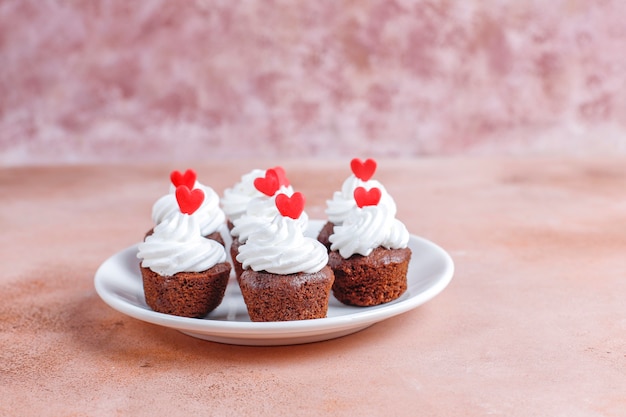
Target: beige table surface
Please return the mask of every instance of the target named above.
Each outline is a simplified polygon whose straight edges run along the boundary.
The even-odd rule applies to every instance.
[[[586,158],[480,159],[476,158],[380,160],[376,175],[398,202],[398,216],[413,233],[441,245],[454,258],[456,270],[452,282],[440,295],[418,308],[343,338],[303,345],[271,347],[245,347],[208,342],[129,317],[109,307],[94,292],[94,271],[107,257],[138,241],[151,225],[150,214],[152,203],[166,191],[171,169],[196,168],[200,180],[220,193],[250,169],[283,164],[295,188],[307,196],[306,210],[313,219],[324,217],[324,203],[350,173],[347,160],[220,161],[186,165],[13,168],[0,169],[0,243],[2,271],[0,275],[0,415],[30,416],[350,415],[527,416],[626,416],[626,159]]]

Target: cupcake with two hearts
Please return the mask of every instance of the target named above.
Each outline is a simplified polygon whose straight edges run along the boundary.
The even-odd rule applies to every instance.
[[[328,238],[330,244],[329,265],[333,270],[335,277],[333,288],[333,295],[344,304],[358,306],[373,306],[389,302],[400,297],[407,290],[407,273],[412,251],[408,246],[410,235],[404,224],[395,218],[395,205],[382,204],[383,191],[377,187],[366,188],[358,185],[353,192],[355,206],[341,224],[333,226],[333,232]]]
[[[372,179],[378,165],[374,159],[368,159],[362,162],[359,158],[355,158],[350,161],[350,166],[352,173],[343,183],[340,190],[333,193],[332,199],[327,200],[325,213],[329,219],[322,228],[318,235],[318,240],[322,243],[330,250],[330,245],[329,237],[333,232],[334,227],[342,224],[346,218],[348,218],[357,205],[354,198],[354,192],[356,188],[361,187],[368,189],[373,188],[378,188],[381,193],[381,198],[378,204],[383,205],[395,216],[396,212],[396,205],[393,199],[387,192],[384,186],[378,181]]]
[[[230,232],[233,237],[230,252],[235,272],[236,278],[239,279],[243,270],[242,264],[236,259],[239,252],[239,247],[245,243],[251,234],[273,221],[278,212],[275,202],[276,198],[280,195],[292,196],[294,192],[282,168],[278,167],[266,170],[265,176],[254,179],[253,183],[256,190],[262,194],[253,198],[247,203],[245,213],[238,218],[234,220],[234,226]],[[308,215],[303,211],[295,221],[298,226],[302,231],[306,230],[308,223]]]
[[[240,246],[237,260],[242,263],[243,271],[239,280],[239,285],[251,320],[257,322],[299,320],[323,318],[327,315],[330,294],[334,279],[333,271],[328,265],[328,253],[325,247],[314,238],[305,237],[298,220],[304,211],[304,196],[298,192],[290,196],[281,193],[275,197],[275,205],[279,212],[272,221],[262,226],[249,236],[244,244]]]
[[[137,257],[141,259],[140,266],[146,303],[154,311],[178,316],[202,318],[221,304],[229,280],[231,265],[226,260],[226,249],[215,240],[204,238],[201,229],[201,217],[198,212],[205,198],[205,193],[199,187],[191,190],[185,185],[178,185],[174,194],[178,209],[160,222],[138,247]]]
[[[175,192],[178,186],[185,185],[189,190],[198,189],[202,190],[204,194],[204,198],[201,205],[194,214],[197,219],[201,230],[201,234],[207,238],[215,240],[224,246],[224,241],[220,231],[224,226],[226,221],[225,215],[220,206],[220,199],[218,194],[210,187],[203,184],[198,181],[196,171],[189,169],[182,173],[176,170],[171,172],[170,177],[171,184],[169,193],[163,196],[156,201],[152,208],[152,219],[155,225],[157,225],[174,213],[179,210],[178,204],[175,196]],[[152,230],[147,233],[152,233]]]

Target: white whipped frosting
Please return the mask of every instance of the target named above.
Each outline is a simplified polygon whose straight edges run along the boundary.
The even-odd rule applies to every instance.
[[[351,216],[345,219],[342,225],[335,225],[333,234],[329,238],[332,250],[338,251],[345,260],[356,253],[367,257],[376,247],[383,247],[390,249],[407,248],[409,239],[409,233],[404,224],[395,218],[388,206],[380,204],[376,206],[366,206],[362,208],[356,208],[352,211]]]
[[[264,177],[266,172],[265,170],[255,169],[243,175],[240,181],[231,188],[227,188],[224,192],[221,202],[222,208],[227,218],[232,222],[245,214],[247,205],[250,200],[254,198],[263,196],[263,194],[254,187],[254,179]]]
[[[231,232],[232,236],[237,237],[241,243],[245,242],[251,234],[255,232],[264,225],[271,223],[279,212],[276,206],[275,199],[277,194],[285,194],[291,197],[294,192],[292,187],[281,186],[274,196],[270,197],[264,195],[254,198],[248,203],[245,214],[237,219],[233,221],[234,226]],[[308,215],[304,210],[296,221],[302,231],[306,230],[308,223]]]
[[[381,198],[378,205],[386,206],[390,212],[392,216],[395,216],[397,208],[395,202],[380,182],[373,180],[363,181],[352,174],[351,176],[346,179],[342,185],[341,190],[333,193],[333,198],[327,201],[327,207],[325,211],[329,221],[336,225],[342,224],[344,220],[350,216],[353,209],[357,207],[354,197],[355,188],[362,187],[368,190],[375,187],[380,189],[381,193]]]
[[[204,185],[196,181],[194,188],[201,189],[204,193],[204,199],[201,205],[192,215],[197,218],[203,236],[207,236],[216,231],[225,223],[225,214],[219,206],[220,199],[218,194],[210,187]],[[175,194],[175,187],[170,186],[170,193],[163,196],[156,201],[152,208],[152,220],[156,226],[174,213],[179,213],[180,211]]]
[[[178,212],[168,217],[154,228],[153,234],[147,237],[144,242],[139,244],[137,257],[142,260],[142,265],[163,276],[172,276],[179,272],[202,272],[226,260],[226,253],[224,247],[216,241],[205,238],[201,235],[198,220],[194,216]]]
[[[314,273],[319,271],[328,264],[328,254],[326,248],[314,238],[305,237],[299,223],[295,220],[278,214],[272,222],[268,223],[249,236],[245,244],[239,247],[239,253],[236,258],[242,265],[244,269],[250,268],[255,271],[266,271],[270,273],[284,275],[302,272],[307,273]]]

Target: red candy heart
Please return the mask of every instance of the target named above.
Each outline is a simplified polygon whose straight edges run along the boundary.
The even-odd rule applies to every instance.
[[[273,196],[280,187],[280,177],[275,169],[268,169],[265,174],[265,177],[259,177],[254,180],[254,185],[257,190],[266,195],[270,197]]]
[[[280,166],[275,166],[277,167],[272,168],[276,173],[278,177],[279,182],[279,186],[287,186],[291,185],[286,175],[284,168]]]
[[[373,159],[368,159],[363,162],[359,158],[355,158],[351,160],[351,169],[355,176],[363,181],[368,181],[372,177],[375,172],[377,165],[376,161]]]
[[[201,205],[205,197],[204,192],[200,189],[194,189],[190,190],[186,185],[180,185],[176,188],[175,195],[181,212],[185,214],[193,214]]]
[[[281,215],[294,219],[298,219],[302,213],[304,209],[305,199],[303,194],[299,192],[295,192],[291,197],[281,193],[276,196],[275,203]]]
[[[354,191],[354,198],[358,207],[361,208],[365,206],[374,206],[378,204],[381,198],[382,194],[380,189],[375,187],[368,190],[362,187],[357,187]]]
[[[187,186],[190,190],[194,187],[197,177],[196,172],[191,169],[187,169],[184,174],[176,170],[171,172],[170,177],[172,184],[176,187],[183,185]]]

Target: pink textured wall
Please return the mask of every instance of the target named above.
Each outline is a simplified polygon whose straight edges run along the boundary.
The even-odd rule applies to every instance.
[[[355,1],[157,1],[4,0],[0,2],[0,164],[137,160],[154,161],[180,159],[248,156],[353,155],[381,156],[443,154],[626,152],[626,15],[626,2],[573,0]]]

